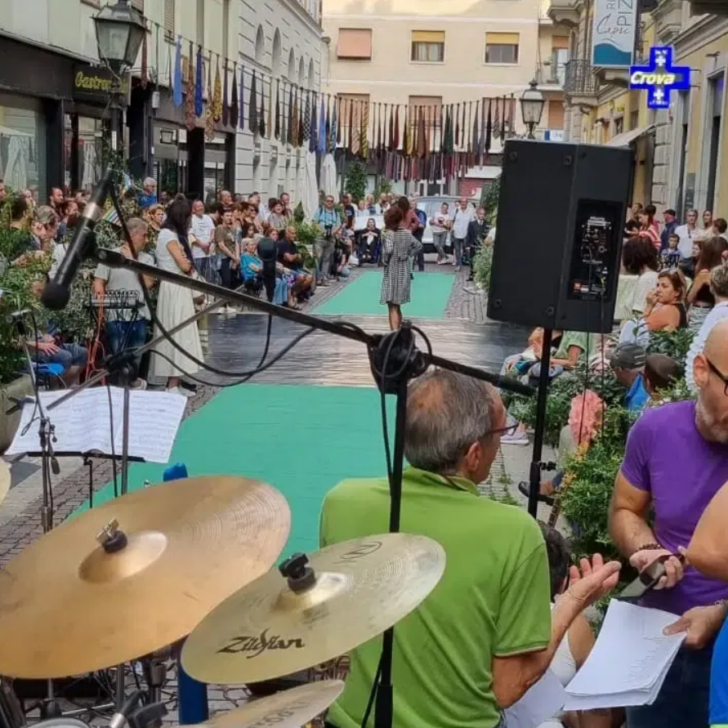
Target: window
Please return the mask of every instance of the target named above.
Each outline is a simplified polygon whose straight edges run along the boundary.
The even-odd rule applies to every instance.
[[[371,60],[372,54],[372,29],[351,29],[343,28],[339,30],[339,36],[337,48],[337,58],[347,60]]]
[[[438,63],[444,63],[445,35],[444,31],[412,31],[411,44],[411,60],[415,62]]]
[[[164,25],[165,35],[169,38],[173,39],[175,34],[175,17],[176,13],[175,8],[175,0],[164,0]]]
[[[486,34],[485,64],[517,64],[519,60],[519,33],[492,33]]]
[[[630,113],[630,131],[638,129],[639,124],[639,111],[635,110]]]
[[[559,100],[548,100],[548,128],[551,130],[564,130],[565,112],[563,101]]]

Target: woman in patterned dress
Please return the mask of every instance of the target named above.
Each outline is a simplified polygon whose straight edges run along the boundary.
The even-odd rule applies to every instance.
[[[398,206],[392,206],[385,214],[385,221],[386,229],[383,242],[382,259],[384,266],[384,274],[380,302],[388,305],[390,329],[394,331],[400,328],[402,320],[401,305],[409,302],[411,293],[410,261],[421,249],[422,243],[415,239],[406,227],[403,212]]]

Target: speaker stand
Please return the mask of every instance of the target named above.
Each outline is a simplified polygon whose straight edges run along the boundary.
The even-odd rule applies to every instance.
[[[542,457],[544,434],[546,423],[547,399],[550,380],[551,349],[553,334],[553,329],[544,329],[537,396],[536,418],[533,445],[532,459],[530,467],[528,511],[532,517],[537,518],[538,503],[544,499],[540,494],[541,480],[541,471],[556,467],[551,463],[543,463]]]

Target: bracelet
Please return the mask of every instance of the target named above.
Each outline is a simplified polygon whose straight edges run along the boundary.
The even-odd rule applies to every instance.
[[[659,544],[655,542],[651,542],[653,543],[648,543],[641,546],[636,549],[633,553],[633,555],[637,553],[642,551],[653,550],[664,550],[664,548]]]

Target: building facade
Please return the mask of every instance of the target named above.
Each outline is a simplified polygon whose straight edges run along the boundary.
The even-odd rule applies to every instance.
[[[168,192],[189,191],[202,196],[223,188],[250,194],[255,186],[261,193],[276,193],[284,178],[271,150],[274,144],[254,139],[248,128],[225,112],[210,120],[205,112],[219,76],[229,105],[234,77],[242,95],[242,107],[249,103],[253,70],[262,78],[283,67],[275,61],[285,53],[288,64],[304,65],[307,82],[317,89],[320,78],[320,10],[318,0],[276,0],[262,6],[254,0],[131,0],[131,4],[143,14],[148,30],[144,45],[123,89],[123,144],[134,178],[153,176]],[[37,188],[39,199],[46,199],[50,187],[89,188],[100,178],[104,145],[108,143],[111,116],[109,71],[99,66],[93,17],[107,0],[0,0],[0,176],[12,187]],[[199,57],[204,59],[201,88],[204,113],[190,117],[183,98],[175,101],[172,89],[176,71],[186,92],[190,68],[194,68],[193,80],[198,80]]]
[[[547,4],[540,0],[446,0],[424,3],[417,0],[396,0],[386,3],[362,0],[323,0],[323,25],[328,44],[328,61],[323,84],[326,91],[339,98],[387,104],[405,104],[411,107],[474,103],[484,99],[505,98],[516,107],[520,96],[534,77],[547,100],[537,135],[559,139],[564,129],[563,86],[568,53],[569,29],[551,19],[546,13]],[[499,174],[499,147],[496,143],[490,168],[473,168],[468,173],[470,188]],[[516,108],[512,133],[525,134],[520,110]],[[423,184],[421,192],[437,192]]]
[[[711,210],[717,215],[728,216],[728,172],[723,164],[727,140],[725,87],[728,62],[728,3],[718,0],[654,0],[635,6],[639,21],[634,50],[634,65],[646,63],[651,47],[673,47],[673,65],[690,68],[690,89],[672,93],[669,109],[648,109],[645,91],[630,91],[630,69],[604,69],[592,64],[595,0],[552,0],[549,14],[555,22],[570,25],[571,60],[567,63],[565,86],[565,123],[567,140],[633,147],[635,154],[633,201],[655,204],[659,211],[674,207],[681,218],[687,209]]]

